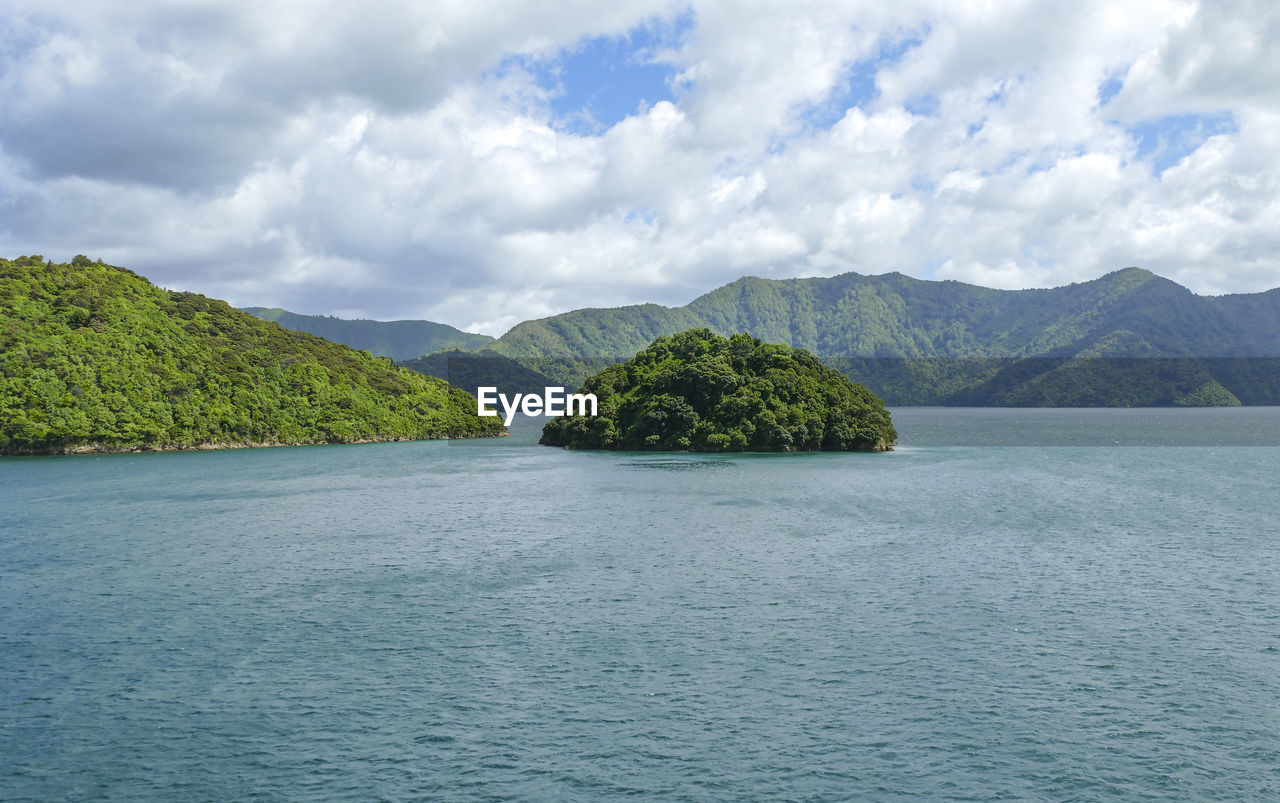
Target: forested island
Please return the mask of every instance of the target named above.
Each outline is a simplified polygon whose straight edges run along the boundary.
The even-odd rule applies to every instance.
[[[580,390],[597,395],[599,415],[556,418],[545,426],[540,443],[571,448],[717,452],[732,451],[882,451],[890,449],[897,436],[882,400],[823,364],[807,351],[779,344],[768,344],[743,333],[724,338],[706,329],[694,329],[659,338],[625,363],[614,365],[586,379]]]
[[[475,398],[449,384],[394,365],[392,361],[267,322],[202,295],[160,289],[133,272],[78,256],[68,264],[55,264],[35,255],[0,262],[0,389],[0,453],[12,455],[353,442],[503,435],[500,421],[477,417]]]

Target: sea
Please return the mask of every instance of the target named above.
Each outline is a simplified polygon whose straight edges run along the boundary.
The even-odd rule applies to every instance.
[[[520,421],[501,439],[0,460],[0,800],[229,800],[1264,800],[1280,796],[1280,408],[1065,410],[895,408],[900,446],[884,454],[762,454],[596,453],[537,446],[539,421]]]

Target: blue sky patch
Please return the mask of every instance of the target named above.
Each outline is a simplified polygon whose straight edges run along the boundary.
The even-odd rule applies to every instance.
[[[639,222],[648,225],[652,225],[658,219],[658,215],[657,211],[650,207],[646,206],[628,210],[624,217],[624,223],[632,223]]]
[[[940,99],[936,96],[931,94],[927,94],[910,98],[903,104],[905,109],[910,113],[917,116],[932,117],[938,114],[940,106]]]
[[[1195,151],[1209,138],[1215,135],[1238,132],[1238,125],[1233,114],[1229,111],[1211,115],[1188,114],[1174,115],[1144,121],[1127,129],[1128,133],[1138,144],[1138,159],[1151,159],[1153,173],[1157,176]]]
[[[1098,106],[1104,106],[1112,100],[1119,92],[1122,89],[1124,82],[1122,75],[1111,75],[1099,86],[1098,95]]]
[[[937,180],[918,174],[911,177],[910,182],[912,189],[920,193],[931,194],[935,192],[938,184]]]
[[[559,126],[574,133],[586,135],[597,134],[640,110],[665,100],[674,100],[671,81],[675,71],[671,65],[654,61],[660,51],[677,46],[680,40],[693,26],[692,16],[687,14],[670,23],[646,26],[634,29],[624,36],[587,38],[579,41],[574,47],[563,50],[554,59],[526,59],[521,62],[551,94],[550,105]]]

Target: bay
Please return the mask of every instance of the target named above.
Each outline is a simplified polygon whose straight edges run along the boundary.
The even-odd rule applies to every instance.
[[[648,799],[1260,799],[1280,795],[1280,448],[1280,407],[1224,410],[902,410],[893,411],[903,445],[886,455],[709,455],[570,452],[538,446],[535,421],[498,440],[0,460],[0,797],[7,799],[595,799],[627,796]]]

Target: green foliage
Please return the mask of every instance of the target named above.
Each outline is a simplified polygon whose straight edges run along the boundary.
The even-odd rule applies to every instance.
[[[386,356],[398,361],[413,359],[443,348],[475,349],[483,347],[494,340],[490,336],[465,332],[444,324],[419,320],[381,321],[357,319],[349,320],[326,316],[296,314],[279,308],[245,307],[243,311],[261,319],[275,322],[287,329],[309,332],[333,342],[368,351],[377,356]]]
[[[741,332],[808,350],[894,404],[979,404],[1092,405],[1171,404],[1190,399],[1202,403],[1274,403],[1280,396],[1280,375],[1268,375],[1244,365],[1223,365],[1220,358],[1280,356],[1280,291],[1214,298],[1196,296],[1187,289],[1144,270],[1129,267],[1093,281],[1047,290],[1000,291],[949,281],[921,281],[898,274],[867,276],[850,273],[828,278],[773,280],[746,277],[702,296],[684,307],[671,309],[651,304],[613,309],[587,309],[520,324],[489,347],[570,387],[588,377],[591,364],[619,362],[655,337],[701,326],[722,335]],[[1190,393],[1183,372],[1165,366],[1106,361],[1101,358],[1195,358],[1228,393]],[[1082,358],[1068,370],[1060,367],[1065,358]],[[1017,389],[1010,383],[1019,376],[1026,386]],[[1119,368],[1139,369],[1127,377]]]
[[[1173,399],[1173,404],[1179,406],[1241,406],[1241,400],[1211,377],[1201,384],[1186,392],[1180,393]]]
[[[541,443],[576,448],[714,451],[866,451],[886,449],[897,439],[887,409],[872,393],[824,366],[808,351],[764,342],[744,334],[723,338],[705,329],[695,329],[659,338],[626,363],[615,365],[587,379],[580,390],[597,395],[600,415],[552,419],[544,428]]]
[[[553,381],[548,377],[509,358],[488,350],[469,352],[451,347],[415,359],[402,361],[400,365],[428,376],[438,377],[474,395],[478,387],[495,387],[509,396],[515,393],[541,395],[546,387],[561,384]]]
[[[519,324],[492,344],[490,348],[502,354],[523,360],[527,358],[603,359],[609,364],[620,362],[644,348],[657,336],[703,325],[698,315],[685,308],[671,309],[653,303],[612,309],[586,309]]]
[[[47,264],[38,256],[0,262],[0,453],[60,452],[87,445],[105,449],[184,447],[209,444],[301,443],[500,434],[497,421],[476,417],[474,399],[458,389],[392,365],[390,361],[256,319],[221,302],[191,293],[163,291],[129,271],[78,258],[71,264]]]

